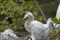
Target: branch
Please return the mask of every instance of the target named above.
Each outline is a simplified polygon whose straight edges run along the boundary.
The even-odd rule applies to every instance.
[[[45,22],[46,22],[46,18],[44,14],[44,13],[41,8],[38,4],[36,0],[34,0],[34,1],[38,7],[40,12],[41,12],[43,17],[44,17]]]

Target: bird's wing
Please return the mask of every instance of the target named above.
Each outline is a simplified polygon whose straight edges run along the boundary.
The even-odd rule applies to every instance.
[[[44,24],[40,22],[36,21],[32,21],[31,23],[32,29],[32,35],[33,35],[37,38],[39,39],[43,37],[45,33],[46,32],[42,30],[44,30]]]
[[[31,24],[32,28],[37,28],[43,30],[44,28],[44,24],[40,22],[36,21],[32,21]]]

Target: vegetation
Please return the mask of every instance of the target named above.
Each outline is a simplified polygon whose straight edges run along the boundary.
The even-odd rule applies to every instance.
[[[25,30],[23,24],[24,24],[24,20],[23,22],[22,20],[24,14],[23,13],[24,10],[30,11],[34,14],[35,18],[35,20],[36,20],[40,21],[44,23],[44,21],[45,21],[43,16],[39,10],[39,9],[34,1],[35,0],[0,0],[0,32],[5,30],[9,28],[12,28],[10,29],[14,30],[14,32],[26,31]],[[43,11],[46,17],[47,18],[51,17],[55,17],[58,5],[60,1],[60,0],[36,0],[39,5]],[[55,20],[56,23],[58,21],[56,19],[52,19]],[[54,30],[53,33],[55,33]],[[60,36],[60,33],[59,34]]]

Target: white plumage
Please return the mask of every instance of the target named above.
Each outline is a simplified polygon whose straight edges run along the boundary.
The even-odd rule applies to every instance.
[[[2,34],[4,38],[8,39],[10,37],[18,38],[17,35],[10,29],[8,29],[3,32],[0,33]]]
[[[60,19],[60,2],[57,10],[56,17],[59,21]],[[56,28],[60,27],[60,24],[56,24]]]
[[[45,40],[48,35],[51,31],[53,29],[51,20],[50,18],[47,22],[47,24],[44,24],[38,21],[34,20],[34,17],[32,13],[27,11],[24,13],[26,13],[25,17],[22,19],[28,18],[25,23],[24,25],[26,30],[31,33],[31,36],[32,40]]]
[[[59,4],[56,15],[56,17],[59,21],[60,17],[60,4]]]

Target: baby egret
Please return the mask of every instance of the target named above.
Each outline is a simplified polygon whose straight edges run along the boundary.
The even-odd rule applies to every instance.
[[[51,33],[52,27],[53,29],[51,20],[50,18],[47,22],[47,24],[44,24],[38,21],[34,20],[34,17],[32,13],[28,11],[26,11],[25,14],[24,19],[23,17],[23,21],[25,18],[26,20],[24,25],[26,30],[30,33],[31,33],[31,36],[32,40],[45,40],[47,36],[49,33],[50,31]]]
[[[8,39],[10,37],[18,38],[17,35],[10,29],[8,29],[3,32],[0,33],[2,34],[4,38]]]

